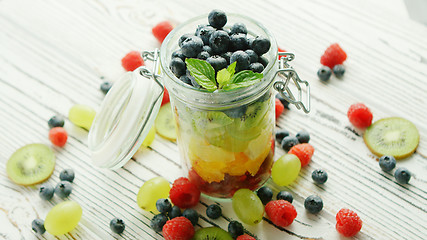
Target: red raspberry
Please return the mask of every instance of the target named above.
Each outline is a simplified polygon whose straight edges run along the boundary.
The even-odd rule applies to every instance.
[[[68,138],[68,134],[67,133],[63,127],[55,127],[49,130],[49,138],[53,145],[54,144],[56,146],[63,147],[66,143]]]
[[[296,217],[297,213],[295,208],[292,204],[287,201],[283,200],[276,200],[268,202],[265,208],[266,213],[273,223],[278,226],[285,227],[291,224]]]
[[[278,119],[281,114],[282,114],[284,110],[284,106],[279,99],[276,98],[275,101],[275,116],[276,120]]]
[[[292,147],[288,152],[288,153],[293,154],[297,156],[301,162],[301,167],[303,167],[307,165],[310,161],[314,153],[314,147],[308,143],[301,143],[303,144],[298,144]]]
[[[238,236],[236,240],[257,240],[255,238],[246,234]]]
[[[164,92],[162,100],[161,105],[162,106],[167,103],[170,102],[169,94],[166,88],[164,88]]]
[[[131,51],[124,57],[121,60],[123,68],[127,71],[133,71],[137,68],[141,66],[145,65],[145,64],[139,51]]]
[[[281,52],[285,52],[287,51],[283,49],[279,47],[278,46],[278,50],[279,54]],[[284,56],[278,56],[278,60],[279,59]],[[283,55],[286,56],[288,55]]]
[[[321,57],[320,62],[322,65],[327,66],[331,69],[333,69],[334,65],[341,64],[346,60],[347,56],[347,55],[343,49],[336,43],[334,43],[327,48],[324,53]]]
[[[152,33],[161,44],[163,41],[169,33],[170,32],[173,30],[173,27],[170,22],[166,21],[162,21],[152,28]]]
[[[175,180],[169,193],[169,196],[173,204],[176,205],[181,208],[190,208],[196,206],[199,201],[201,192],[200,191],[194,183],[190,182],[187,178],[182,177]]]
[[[361,230],[362,226],[362,221],[358,215],[353,211],[348,209],[343,208],[337,213],[336,218],[337,223],[336,224],[336,230],[341,234],[346,237],[351,237],[355,235]]]
[[[191,222],[191,221],[184,217],[175,217],[174,219],[168,220],[162,229],[165,240],[190,240],[194,236],[195,232],[194,228]]]
[[[350,106],[347,113],[349,120],[355,127],[360,128],[364,128],[369,127],[372,123],[373,115],[368,107],[362,103],[357,103]]]

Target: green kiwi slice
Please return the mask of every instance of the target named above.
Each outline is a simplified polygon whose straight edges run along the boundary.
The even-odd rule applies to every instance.
[[[23,185],[31,185],[39,183],[45,180],[50,177],[53,172],[55,165],[55,156],[53,152],[49,146],[42,144],[36,143],[26,145],[20,148],[12,154],[7,163],[6,170],[9,177],[12,181],[18,184]]]
[[[176,129],[176,125],[174,119],[171,103],[165,103],[160,109],[154,123],[155,128],[157,133],[161,136],[169,140],[174,141],[176,140],[177,136]]]
[[[410,156],[417,148],[419,141],[419,133],[415,125],[411,122],[403,118],[397,117],[391,117],[378,120],[369,127],[366,130],[364,134],[364,140],[371,152],[380,157],[384,155],[389,155],[393,156],[397,159],[401,159]]]
[[[218,227],[208,227],[206,228],[201,228],[195,232],[195,234],[192,239],[195,240],[233,240],[233,239],[229,233],[222,229]]]

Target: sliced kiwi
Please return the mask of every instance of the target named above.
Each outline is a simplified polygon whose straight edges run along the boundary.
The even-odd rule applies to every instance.
[[[378,156],[389,155],[393,156],[397,159],[401,159],[410,156],[417,148],[419,141],[419,133],[415,125],[411,122],[403,118],[397,117],[392,117],[390,118],[380,119],[367,128],[364,134],[364,140],[371,152]]]
[[[249,141],[258,137],[265,128],[269,126],[268,103],[264,102],[256,102],[248,107],[245,114],[240,118],[235,120],[231,128],[229,128],[228,133],[234,138],[241,140],[245,140]]]
[[[6,170],[9,177],[12,181],[18,184],[23,185],[31,185],[39,183],[45,180],[50,177],[53,172],[55,165],[55,156],[53,151],[46,145],[37,143],[33,144],[26,145],[20,148],[12,154],[7,163]]]
[[[192,113],[192,121],[193,127],[197,133],[198,133],[204,138],[211,144],[221,147],[225,144],[224,137],[226,133],[226,126],[231,124],[234,121],[224,113],[217,111],[196,111]]]
[[[233,240],[233,239],[230,234],[226,231],[218,227],[208,227],[206,228],[202,228],[196,231],[194,237],[191,239],[196,240]]]
[[[168,103],[163,105],[160,109],[158,114],[155,120],[155,128],[157,133],[161,136],[165,138],[170,140],[175,141],[177,137],[176,129],[176,125],[174,119],[171,105],[172,104]]]

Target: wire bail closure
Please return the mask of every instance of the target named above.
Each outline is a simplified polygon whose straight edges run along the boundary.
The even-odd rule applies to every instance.
[[[160,78],[161,78],[159,74],[156,74],[156,70],[157,72],[159,68],[159,49],[156,48],[154,51],[144,51],[141,53],[141,57],[142,57],[144,61],[150,61],[154,62],[153,70],[151,71],[144,66],[139,67],[139,71],[142,76],[150,78],[153,78],[158,85],[164,89],[164,85],[160,82]],[[160,93],[163,94],[164,90]]]
[[[310,113],[310,87],[308,82],[300,79],[297,73],[287,62],[294,60],[295,56],[293,53],[285,52],[279,52],[279,68],[276,72],[274,77],[279,76],[279,80],[276,80],[273,85],[274,89],[278,91],[282,97],[290,103],[294,104],[298,109],[302,109],[306,113]],[[298,93],[294,95],[289,87],[291,79],[297,89]],[[304,104],[302,100],[303,99],[302,94],[303,90],[300,84],[304,84],[306,87],[306,99]]]

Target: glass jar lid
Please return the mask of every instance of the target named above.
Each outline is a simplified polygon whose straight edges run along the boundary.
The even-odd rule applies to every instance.
[[[92,153],[92,160],[94,165],[105,168],[116,169],[122,166],[133,156],[140,146],[150,130],[154,123],[155,118],[159,110],[164,89],[161,83],[144,67],[140,67],[132,72],[128,72],[122,76],[120,80],[114,83],[112,88],[107,93],[94,120],[88,136],[88,146]]]

